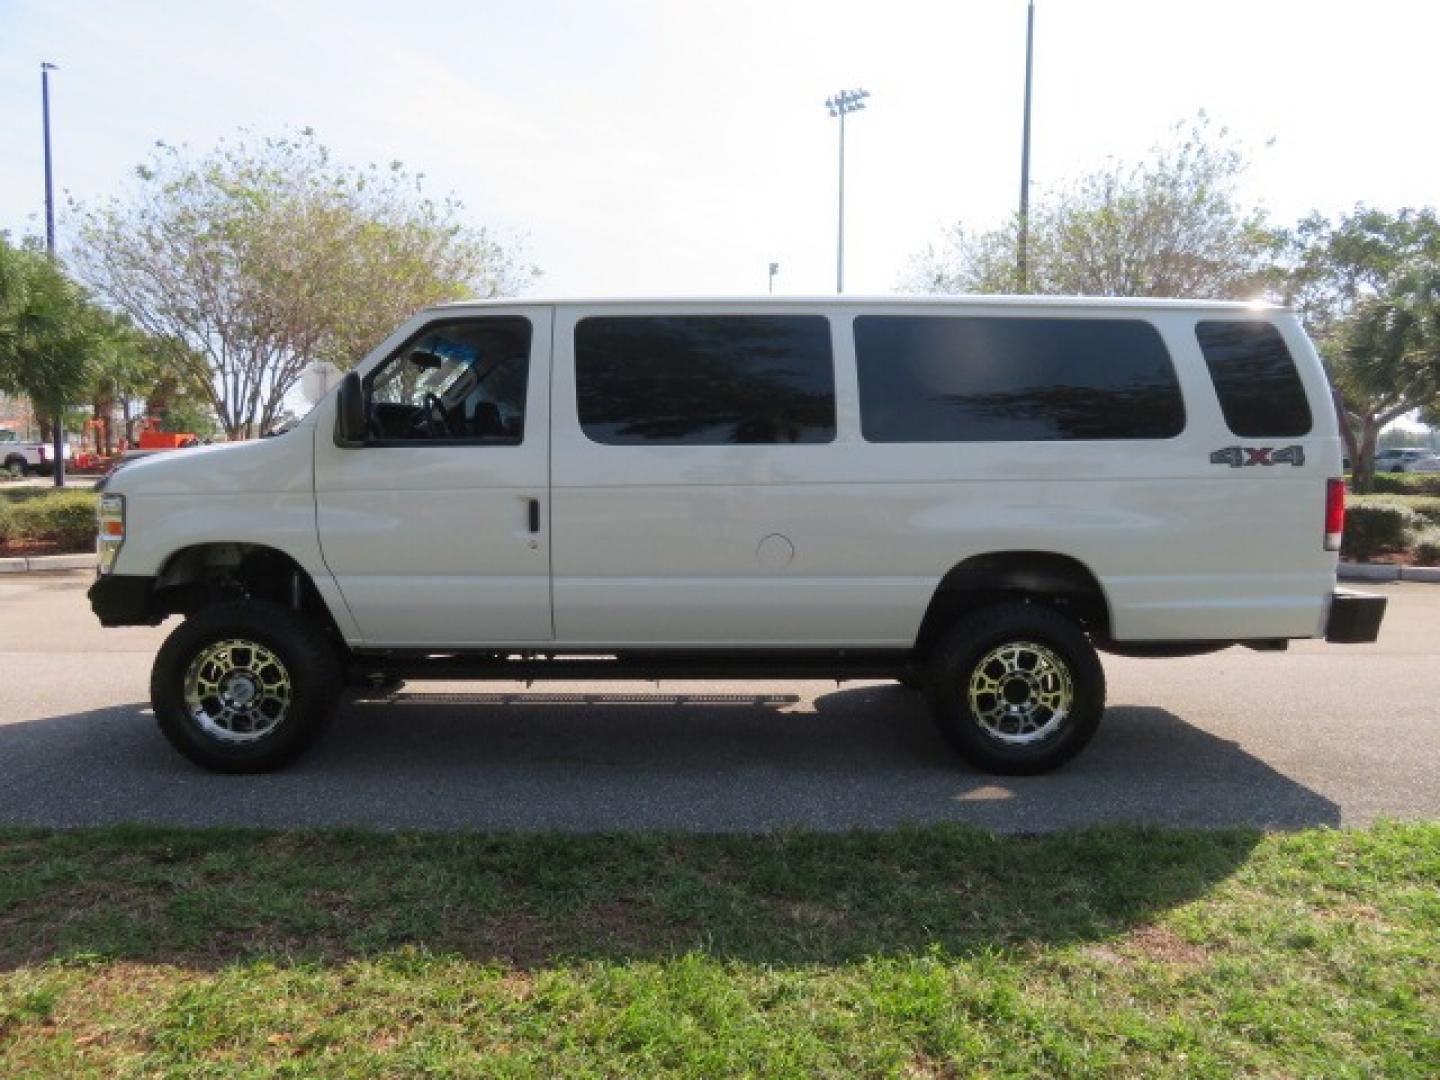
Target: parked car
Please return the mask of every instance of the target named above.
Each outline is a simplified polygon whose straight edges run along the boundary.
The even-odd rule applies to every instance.
[[[1427,473],[1440,472],[1440,454],[1431,452],[1409,464],[1408,471],[1418,473]]]
[[[1434,452],[1425,448],[1390,448],[1377,451],[1374,460],[1375,472],[1399,473],[1430,470],[1418,470],[1415,465],[1428,458],[1435,456]]]
[[[22,440],[16,431],[9,429],[0,429],[0,467],[18,475],[47,474],[54,472],[54,458],[53,445],[47,442],[35,442]],[[67,462],[74,458],[71,447],[67,441],[62,448]]]
[[[279,767],[312,743],[335,712],[343,684],[383,679],[892,678],[923,689],[943,732],[973,765],[1000,773],[1040,772],[1072,758],[1097,731],[1106,694],[1098,651],[1153,657],[1195,655],[1235,645],[1282,650],[1290,639],[1375,640],[1386,600],[1334,588],[1344,500],[1339,434],[1322,366],[1293,314],[1241,304],[1035,298],[928,300],[485,302],[432,308],[401,326],[294,427],[275,438],[145,458],[113,474],[100,504],[99,576],[89,595],[103,625],[149,624],[185,615],[156,656],[150,690],[159,727],[179,751],[210,769],[241,772]]]

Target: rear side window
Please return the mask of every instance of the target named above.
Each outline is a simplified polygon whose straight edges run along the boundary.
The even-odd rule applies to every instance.
[[[1198,322],[1196,333],[1227,424],[1233,434],[1246,437],[1276,436],[1293,437],[1308,434],[1313,426],[1309,404],[1290,353],[1276,327],[1264,322],[1232,320]]]
[[[821,316],[722,316],[596,317],[580,320],[575,331],[577,402],[581,427],[592,441],[613,445],[715,445],[831,442],[835,435],[834,371],[828,319]]]
[[[1156,328],[1142,320],[878,316],[861,316],[854,321],[863,437],[878,443],[1157,439],[1178,436],[1185,424],[1184,404],[1169,354]]]

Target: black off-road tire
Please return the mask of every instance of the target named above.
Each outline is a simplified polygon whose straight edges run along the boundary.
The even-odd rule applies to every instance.
[[[255,600],[222,603],[195,613],[171,633],[158,652],[152,669],[151,698],[158,726],[168,741],[182,754],[203,768],[222,773],[257,773],[281,768],[309,748],[329,725],[338,706],[344,684],[340,648],[323,627],[299,613],[278,604]],[[256,643],[276,658],[289,685],[289,704],[273,729],[257,737],[240,740],[217,737],[193,716],[186,702],[186,682],[192,665],[204,651],[229,641]],[[266,666],[259,681],[275,677],[273,667]]]
[[[1045,607],[1029,603],[1010,603],[982,609],[960,619],[938,644],[930,659],[929,692],[933,715],[944,736],[967,762],[987,772],[1004,775],[1038,774],[1055,769],[1078,754],[1095,734],[1104,710],[1105,682],[1102,665],[1088,638],[1073,622]],[[1014,682],[1014,695],[1027,695],[1019,702],[977,690],[981,710],[1002,733],[994,733],[972,707],[971,686],[983,686],[1003,672],[1006,659],[985,660],[1010,647],[1016,651],[1009,661],[1032,659],[1037,666],[1027,674],[999,677],[1002,687]],[[1036,731],[1020,731],[1002,731],[1011,718],[1002,714],[997,724],[995,713],[1011,705],[1028,711]],[[1054,709],[1040,703],[1049,700],[1069,701],[1067,708]]]

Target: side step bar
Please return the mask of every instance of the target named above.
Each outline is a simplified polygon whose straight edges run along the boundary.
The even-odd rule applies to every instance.
[[[579,694],[563,693],[400,693],[363,693],[352,702],[361,706],[545,706],[568,705],[603,706],[656,706],[675,707],[694,706],[717,707],[779,708],[799,703],[799,694],[756,694],[594,693]]]
[[[351,666],[352,684],[371,677],[408,679],[533,681],[537,680],[688,679],[830,679],[895,678],[911,672],[909,651],[796,651],[788,653],[652,652],[599,655],[524,653],[430,653],[419,651],[355,652]]]

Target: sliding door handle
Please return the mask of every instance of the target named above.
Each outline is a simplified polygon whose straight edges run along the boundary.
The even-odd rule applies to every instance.
[[[528,500],[528,522],[529,530],[532,534],[540,532],[540,504],[538,499],[532,498]]]

